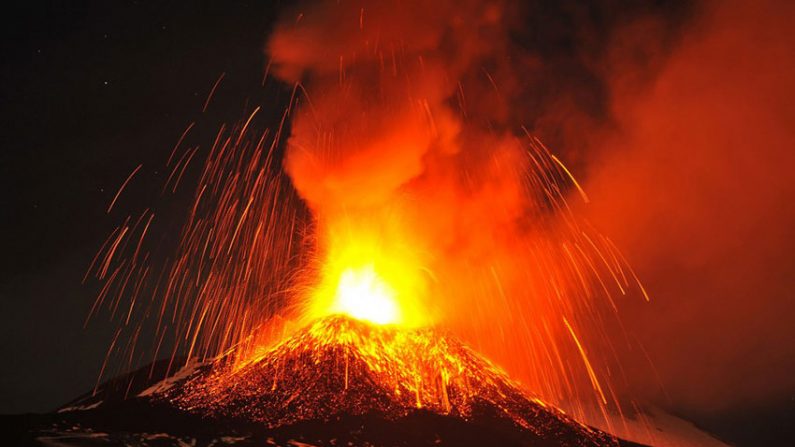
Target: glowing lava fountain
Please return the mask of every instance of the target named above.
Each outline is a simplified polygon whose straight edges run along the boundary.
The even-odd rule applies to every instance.
[[[482,374],[451,360],[440,346],[449,342],[398,331],[440,326],[499,365],[537,395],[576,414],[582,403],[596,403],[605,414],[607,405],[619,406],[619,396],[610,379],[621,375],[615,339],[625,338],[605,331],[618,322],[619,298],[635,293],[648,298],[631,268],[613,243],[579,217],[570,199],[587,203],[589,199],[562,161],[514,119],[510,88],[522,84],[522,66],[513,65],[519,50],[511,41],[511,2],[431,2],[386,0],[361,9],[355,2],[320,1],[280,20],[269,40],[267,78],[290,90],[289,101],[277,124],[269,128],[260,106],[248,111],[236,125],[221,124],[207,150],[190,138],[191,122],[165,163],[171,170],[162,193],[175,193],[185,178],[197,178],[186,221],[173,250],[158,256],[148,243],[157,221],[153,209],[126,218],[110,235],[88,271],[103,283],[92,313],[104,306],[121,323],[108,352],[118,354],[122,368],[130,368],[145,355],[158,358],[167,350],[172,363],[223,358],[238,372],[264,367],[270,380],[287,380],[262,353],[297,349],[310,359],[332,339],[344,365],[351,354],[374,371],[391,371],[378,385],[427,406],[423,393],[454,400],[475,394],[498,395],[500,387],[480,388],[468,382],[493,377],[493,368],[478,360]],[[268,391],[264,381],[249,390],[220,373],[218,385],[202,384],[207,396],[185,395],[183,401],[220,411],[225,407],[212,396]],[[339,322],[299,329],[336,314],[394,328],[395,332],[370,331]],[[434,363],[433,379],[424,372],[394,366],[415,361]],[[154,350],[136,346],[143,331],[153,328]],[[192,160],[205,160],[193,177],[186,175]],[[283,399],[297,399],[302,391],[296,384]],[[414,341],[408,344],[381,343],[385,338]],[[299,349],[290,343],[314,337]],[[383,370],[378,356],[389,359]],[[375,341],[360,335],[374,333]]]
[[[421,305],[421,299],[425,297],[425,278],[416,255],[410,250],[373,235],[380,227],[377,221],[368,227],[359,227],[354,233],[349,229],[335,233],[329,238],[328,247],[320,268],[318,284],[311,288],[305,301],[303,313],[307,322],[331,314],[340,314],[377,324],[393,324],[405,327],[417,327],[431,323],[429,317]],[[391,240],[405,245],[407,240],[396,236]]]

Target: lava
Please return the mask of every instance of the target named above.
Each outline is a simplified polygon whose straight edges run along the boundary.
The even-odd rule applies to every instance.
[[[190,177],[185,173],[199,162],[188,214],[174,247],[154,246],[167,252],[158,259],[150,241],[158,220],[153,208],[125,219],[101,248],[87,275],[104,283],[91,314],[103,306],[121,323],[108,355],[116,351],[129,369],[142,354],[204,360],[222,357],[228,360],[213,383],[201,385],[207,396],[192,395],[185,401],[218,409],[225,408],[213,396],[229,401],[264,390],[232,385],[249,371],[278,367],[262,353],[291,349],[284,337],[300,327],[336,314],[411,331],[440,326],[502,367],[544,400],[576,412],[582,403],[595,402],[606,416],[606,405],[621,406],[610,380],[618,376],[614,343],[604,327],[617,321],[618,299],[634,293],[648,298],[631,268],[614,244],[575,213],[569,199],[587,201],[587,196],[563,162],[526,128],[513,122],[508,96],[522,71],[509,63],[518,50],[510,41],[512,2],[448,2],[384,1],[363,9],[350,3],[323,0],[282,18],[268,40],[268,79],[290,88],[290,99],[276,125],[267,127],[261,105],[248,110],[235,125],[221,124],[209,146],[189,138],[195,123],[188,125],[166,163],[170,170],[162,194],[174,194]],[[373,371],[390,371],[376,381],[405,404],[465,413],[473,394],[495,395],[497,388],[473,385],[470,381],[496,381],[492,364],[479,363],[485,370],[455,363],[436,339],[402,332],[376,332],[375,341],[327,327],[300,351],[320,362],[313,347],[329,336]],[[136,346],[142,331],[153,326],[156,346],[149,352]],[[272,379],[284,381],[290,376],[266,371]],[[282,398],[296,400],[297,386]]]
[[[204,373],[195,374],[182,385],[167,392],[161,398],[186,411],[215,419],[254,421],[270,427],[280,427],[308,420],[330,420],[339,415],[377,414],[393,420],[421,411],[476,421],[488,414],[510,421],[541,439],[554,439],[557,445],[607,445],[618,443],[608,435],[575,422],[560,411],[525,393],[498,368],[448,334],[432,329],[408,329],[392,325],[376,325],[342,316],[330,316],[315,321],[244,365],[232,367],[223,363]]]
[[[336,291],[334,302],[329,310],[333,313],[342,313],[360,319],[380,324],[397,323],[402,321],[402,316],[395,297],[395,291],[379,277],[371,264],[357,269],[348,269],[342,272]]]
[[[431,320],[422,304],[427,287],[425,282],[427,273],[422,270],[422,264],[410,242],[410,238],[398,233],[399,229],[394,223],[388,230],[378,220],[364,224],[348,215],[344,219],[340,219],[330,232],[319,270],[319,280],[309,290],[303,304],[303,321],[309,321],[331,314],[345,314],[355,318],[379,324],[398,324],[405,327],[418,327],[429,324]]]

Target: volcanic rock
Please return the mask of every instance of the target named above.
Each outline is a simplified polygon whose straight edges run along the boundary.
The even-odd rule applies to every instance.
[[[448,334],[431,329],[410,330],[387,326],[376,326],[339,316],[330,316],[309,325],[259,355],[241,361],[223,357],[205,364],[191,363],[164,380],[153,383],[143,380],[166,363],[156,364],[108,382],[95,393],[81,397],[53,414],[19,419],[20,437],[38,445],[314,445],[426,446],[437,445],[474,446],[572,446],[635,445],[579,423],[557,409],[528,394],[497,367]]]

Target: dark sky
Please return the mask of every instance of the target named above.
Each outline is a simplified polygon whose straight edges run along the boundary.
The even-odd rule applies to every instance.
[[[157,199],[156,185],[162,185],[165,159],[187,124],[196,119],[209,92],[220,73],[226,73],[208,114],[210,122],[236,122],[248,100],[260,100],[265,94],[259,86],[265,61],[262,46],[283,2],[271,1],[161,1],[74,2],[32,1],[5,8],[3,15],[3,57],[0,84],[2,123],[0,134],[0,253],[0,358],[0,413],[45,412],[92,388],[115,327],[100,316],[83,329],[84,320],[96,295],[96,285],[81,285],[82,276],[103,239],[127,214],[148,207]],[[541,6],[535,11],[549,26],[534,33],[536,49],[553,39],[555,50],[541,56],[561,66],[551,71],[572,76],[551,86],[560,89],[591,82],[596,86],[575,99],[579,105],[595,98],[591,119],[603,121],[599,82],[584,75],[581,67],[559,55],[572,45],[565,32],[578,27],[556,9],[557,2],[536,2]],[[704,420],[713,427],[734,427],[793,415],[792,402],[777,402],[770,408],[754,408],[757,420],[737,408]],[[110,215],[104,211],[123,180],[140,164],[144,165]],[[551,146],[560,148],[568,144],[554,119],[542,132]],[[609,23],[618,1],[605,1],[593,23]]]
[[[114,329],[100,315],[83,330],[83,322],[98,290],[80,284],[82,276],[101,242],[126,214],[153,205],[149,183],[161,185],[165,158],[189,122],[195,119],[217,77],[226,73],[213,104],[226,121],[236,120],[246,100],[257,92],[264,62],[263,43],[278,5],[273,2],[181,2],[171,1],[73,2],[31,2],[5,10],[2,30],[4,47],[0,86],[2,113],[0,165],[2,265],[0,269],[0,352],[6,364],[0,370],[0,413],[49,410],[92,387]],[[104,211],[121,183],[142,162],[143,168],[110,216]]]

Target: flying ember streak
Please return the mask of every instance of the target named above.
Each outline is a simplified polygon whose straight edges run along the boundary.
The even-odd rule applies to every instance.
[[[620,404],[608,377],[616,352],[604,324],[615,321],[618,297],[643,288],[616,247],[574,213],[566,198],[588,199],[564,164],[524,127],[514,125],[506,95],[521,76],[508,62],[516,50],[510,40],[512,2],[427,2],[392,0],[365,7],[333,1],[318,2],[280,21],[269,41],[270,73],[292,88],[292,98],[277,127],[262,130],[257,107],[232,127],[221,126],[208,150],[177,147],[168,161],[172,171],[163,191],[175,193],[191,163],[203,159],[190,210],[173,255],[159,272],[142,240],[152,235],[153,210],[125,220],[101,249],[90,271],[106,283],[96,303],[125,316],[124,327],[135,313],[125,359],[130,366],[141,353],[135,342],[142,326],[152,323],[157,341],[154,357],[167,345],[170,356],[206,359],[232,352],[233,370],[248,364],[295,327],[338,313],[374,324],[411,328],[440,325],[476,348],[543,399],[578,413],[582,403],[592,401],[602,407]],[[285,122],[290,119],[290,138],[285,138]]]

